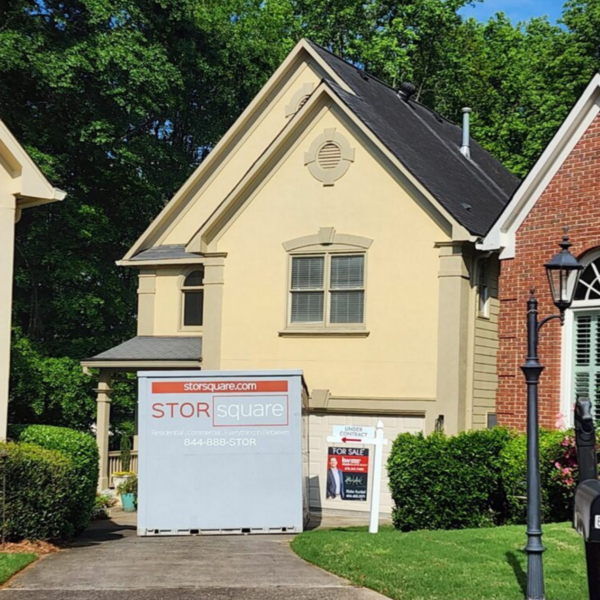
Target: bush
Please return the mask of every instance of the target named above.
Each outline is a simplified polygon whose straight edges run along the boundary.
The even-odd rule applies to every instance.
[[[422,435],[402,434],[395,440],[388,463],[390,486],[395,505],[393,513],[395,527],[404,531],[416,529],[449,529],[495,525],[507,523],[524,523],[526,519],[526,436],[500,428],[490,430],[468,431],[451,438],[437,432],[426,438]],[[576,454],[572,432],[540,430],[540,469],[543,522],[567,521],[572,516],[574,491],[577,479]]]
[[[6,518],[2,526],[7,540],[14,541],[25,539],[37,540],[64,539],[71,537],[75,531],[71,518],[73,507],[71,491],[76,484],[78,476],[71,460],[60,452],[44,449],[34,443],[0,443],[0,451],[7,455],[3,461],[5,473],[0,470],[0,476],[6,476]]]
[[[117,501],[115,497],[105,494],[97,494],[95,500],[94,507],[92,515],[92,520],[105,520],[110,518],[110,508],[116,505]]]
[[[540,472],[542,521],[547,522],[556,522],[572,519],[574,492],[578,476],[577,471],[576,453],[572,432],[540,430]],[[518,524],[526,522],[527,466],[527,457],[526,452],[527,440],[525,435],[519,435],[512,438],[502,451],[500,456],[503,474],[503,486],[509,509],[508,522]]]
[[[388,471],[390,487],[395,504],[393,518],[395,526],[402,531],[421,529],[450,529],[489,526],[499,523],[505,518],[506,504],[500,483],[501,476],[500,453],[512,434],[505,429],[498,428],[490,430],[469,431],[450,438],[439,432],[426,437],[422,435],[400,434],[395,441],[388,462]]]
[[[72,512],[70,517],[76,533],[83,531],[90,522],[94,507],[99,471],[99,456],[96,442],[91,435],[66,428],[42,425],[33,425],[22,428],[19,434],[19,441],[36,444],[46,449],[59,451],[72,460],[74,468],[77,474],[77,479],[68,491],[72,498]]]
[[[117,488],[117,492],[119,495],[128,494],[134,494],[137,499],[138,491],[138,480],[136,475],[131,475],[124,480]]]

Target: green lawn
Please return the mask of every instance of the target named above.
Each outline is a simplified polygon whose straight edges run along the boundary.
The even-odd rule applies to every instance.
[[[523,600],[526,575],[526,556],[522,551],[525,540],[525,526],[510,526],[497,528],[451,531],[423,531],[407,533],[396,532],[391,526],[384,526],[377,535],[370,535],[365,528],[336,529],[307,532],[296,537],[292,543],[293,550],[304,559],[349,580],[354,584],[371,588],[396,600]],[[587,600],[587,584],[582,540],[571,528],[570,524],[544,525],[544,562],[547,600]]]
[[[0,553],[0,584],[4,583],[13,575],[31,563],[37,558],[36,554],[18,554]]]

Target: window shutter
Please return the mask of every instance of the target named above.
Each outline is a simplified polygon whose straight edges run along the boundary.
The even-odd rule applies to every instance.
[[[600,313],[576,315],[575,319],[574,354],[574,391],[575,397],[588,397],[592,402],[594,409],[596,420],[600,419],[600,395],[599,391],[600,385]]]
[[[330,322],[338,324],[342,323],[364,323],[364,272],[364,256],[334,256],[331,260],[331,299]]]

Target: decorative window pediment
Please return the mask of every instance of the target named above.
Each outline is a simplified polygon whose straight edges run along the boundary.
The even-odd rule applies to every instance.
[[[315,250],[324,250],[326,246],[328,249],[353,250],[367,250],[374,241],[369,238],[349,234],[337,233],[333,227],[326,228],[320,228],[317,234],[305,236],[293,239],[283,243],[283,246],[286,251],[291,253],[298,252],[309,252]]]

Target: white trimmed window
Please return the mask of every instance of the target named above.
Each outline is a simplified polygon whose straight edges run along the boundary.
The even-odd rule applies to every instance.
[[[365,254],[338,254],[332,253],[312,256],[292,256],[291,268],[289,324],[293,326],[304,325],[317,325],[329,327],[364,325],[365,271]]]
[[[204,288],[203,289],[204,269],[205,268],[201,267],[189,273],[184,279],[181,287],[182,293],[182,328],[202,328],[203,322]]]
[[[489,318],[490,310],[490,291],[488,275],[488,267],[487,260],[481,258],[478,262],[478,317]]]
[[[580,277],[573,304],[566,314],[565,327],[563,332],[562,391],[561,413],[570,423],[572,415],[572,405],[578,396],[591,399],[596,419],[600,419],[600,251],[596,250],[588,255],[587,259],[582,261],[586,265]]]

